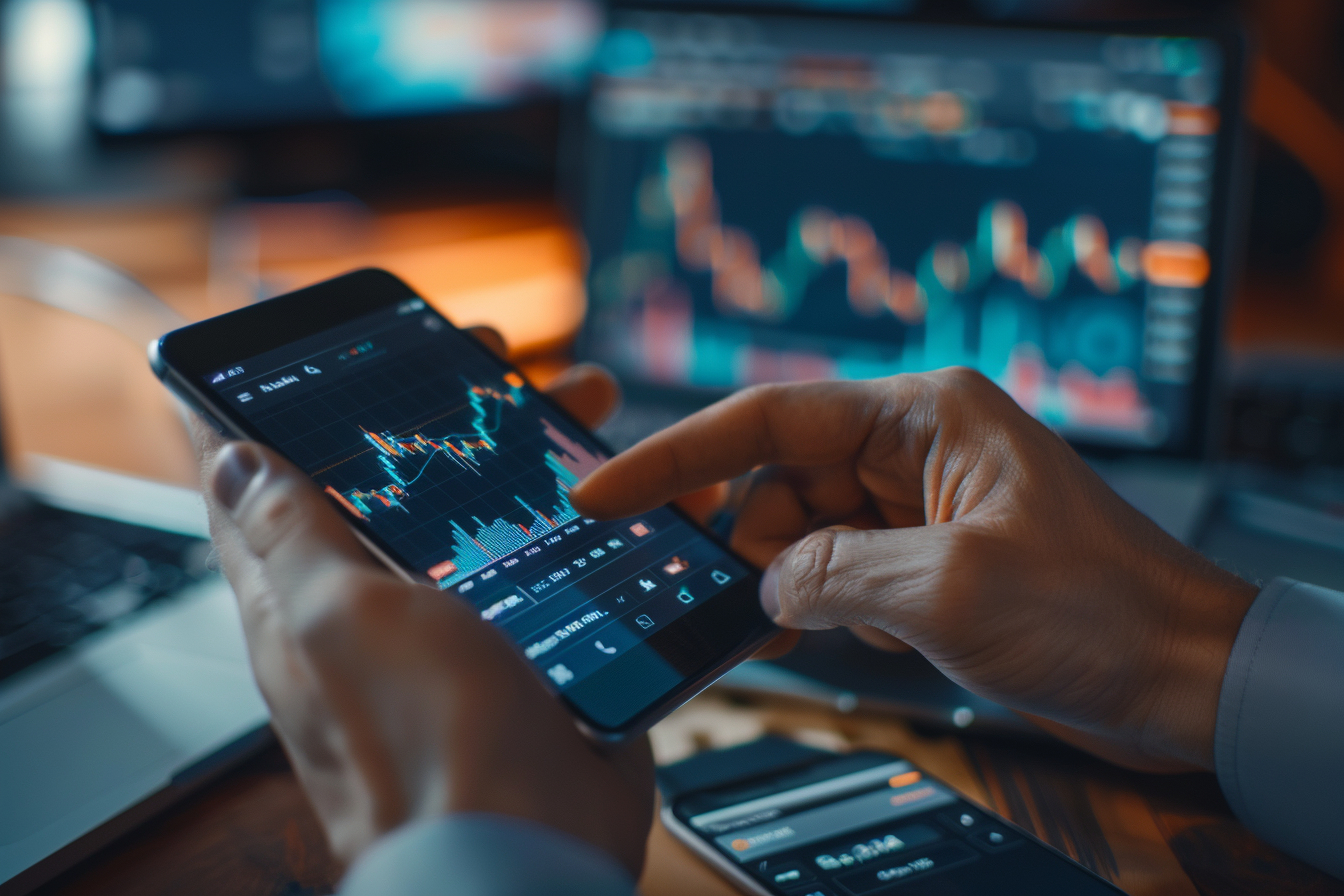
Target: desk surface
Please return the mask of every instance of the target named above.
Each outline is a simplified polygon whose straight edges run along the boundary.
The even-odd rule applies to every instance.
[[[1232,818],[1211,775],[1152,776],[1126,772],[1066,748],[917,734],[901,721],[785,704],[741,704],[709,691],[655,729],[654,744],[660,758],[671,759],[711,745],[727,746],[769,732],[790,735],[819,746],[880,748],[900,753],[1037,835],[1135,896],[1239,896],[1245,894],[1311,896],[1344,893],[1344,885],[1256,840]],[[175,894],[253,896],[326,894],[332,891],[342,872],[325,847],[320,828],[280,750],[274,746],[197,795],[38,891],[43,896],[164,896]],[[727,895],[737,892],[657,824],[651,833],[646,871],[640,883],[644,896]]]
[[[922,737],[898,719],[850,715],[785,703],[741,704],[712,691],[689,704],[653,732],[659,759],[671,761],[703,747],[741,742],[766,732],[788,734],[818,745],[881,747],[906,756],[1135,894],[1344,894],[1344,886],[1255,840],[1232,818],[1211,775],[1163,777],[1129,773],[1063,747],[1014,744],[964,737]],[[0,296],[0,387],[11,453],[41,452],[191,486],[197,477],[189,446],[169,401],[146,367],[142,349],[90,323]],[[44,896],[151,894],[313,894],[330,892],[341,874],[281,752],[273,747],[42,889]],[[222,311],[234,300],[213,278],[207,258],[214,210],[168,207],[109,210],[68,208],[53,210],[0,208],[0,230],[75,244],[110,258],[142,278],[190,318]],[[1329,289],[1309,302],[1283,305],[1276,291],[1262,286],[1260,297],[1238,313],[1232,330],[1274,341],[1310,332],[1320,342],[1322,320],[1344,320],[1344,301]],[[534,294],[562,294],[573,286],[574,258],[554,231],[555,214],[534,208],[514,210],[535,246],[550,246],[550,262],[530,274],[525,288],[476,291],[477,309],[502,297],[525,304]],[[731,888],[656,825],[642,887],[647,896],[679,893],[732,894]],[[507,235],[508,227],[498,223],[487,236]],[[510,249],[495,242],[489,251],[507,256]],[[1342,326],[1328,342],[1338,347]]]

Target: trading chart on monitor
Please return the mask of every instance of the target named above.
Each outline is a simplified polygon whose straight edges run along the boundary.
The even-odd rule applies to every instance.
[[[211,375],[206,382],[266,438],[315,479],[333,502],[362,527],[397,566],[473,604],[484,618],[503,628],[558,688],[570,687],[747,575],[746,568],[665,507],[628,520],[602,521],[582,517],[569,502],[569,490],[603,461],[592,441],[525,383],[415,299],[402,306],[318,338],[316,347],[277,350]]]
[[[836,19],[628,11],[618,14],[600,56],[590,113],[593,134],[586,227],[592,251],[590,349],[635,380],[717,390],[763,381],[869,377],[968,364],[993,378],[1031,412],[1067,434],[1117,444],[1160,446],[1182,436],[1210,270],[1208,215],[1218,128],[1219,50],[1213,41],[1074,33],[998,32]]]

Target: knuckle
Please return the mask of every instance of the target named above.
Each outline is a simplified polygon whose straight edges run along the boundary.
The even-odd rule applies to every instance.
[[[959,389],[968,390],[977,390],[991,385],[991,381],[982,373],[972,368],[965,366],[954,366],[945,371],[950,384]]]
[[[764,408],[776,405],[787,396],[789,392],[798,387],[785,383],[761,383],[739,390],[730,400],[747,407],[757,407]]]
[[[950,367],[927,375],[928,391],[922,404],[931,421],[941,426],[951,426],[957,432],[968,434],[976,426],[987,421],[1001,421],[1007,409],[1001,402],[1007,397],[993,381],[978,371],[965,367]],[[1007,407],[1017,408],[1015,403],[1007,398]]]
[[[828,585],[835,548],[835,533],[828,530],[820,530],[807,536],[797,543],[782,572],[781,603],[782,623],[799,622],[825,614]]]
[[[767,399],[778,393],[781,384],[773,383],[758,383],[737,391],[738,401],[745,403]]]
[[[997,386],[984,374],[969,367],[957,366],[938,371],[933,374],[937,392],[942,397],[959,404],[970,402],[982,402],[999,391]]]

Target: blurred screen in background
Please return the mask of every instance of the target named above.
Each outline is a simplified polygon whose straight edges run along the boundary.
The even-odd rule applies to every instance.
[[[496,104],[580,87],[603,23],[592,0],[253,0],[224,3],[184,3],[177,0],[102,0],[94,6],[96,57],[92,116],[100,130],[120,134],[166,130],[219,128],[346,116],[373,117],[420,115]]]
[[[1172,450],[1190,440],[1191,401],[1198,401],[1202,332],[1208,332],[1211,255],[1216,249],[1222,52],[1216,40],[1086,32],[981,29],[777,15],[683,14],[660,10],[619,10],[599,58],[591,105],[586,228],[592,254],[590,337],[592,352],[633,380],[716,391],[764,381],[870,377],[963,364],[984,371],[1045,422],[1082,441]]]

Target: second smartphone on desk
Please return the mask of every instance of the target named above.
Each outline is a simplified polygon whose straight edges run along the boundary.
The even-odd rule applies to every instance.
[[[508,634],[591,735],[614,740],[640,732],[748,655],[776,631],[758,605],[756,572],[678,510],[666,506],[632,519],[601,521],[583,517],[569,504],[568,490],[606,458],[597,439],[468,334],[453,327],[401,281],[384,271],[366,269],[169,333],[151,347],[151,366],[170,388],[227,435],[260,441],[279,451],[315,480],[373,553],[407,579],[445,590],[445,599],[464,599]]]
[[[942,782],[898,756],[869,750],[839,756],[772,737],[736,748],[700,754],[678,765],[659,770],[663,797],[662,819],[671,832],[746,892],[760,896],[1030,896],[1053,893],[1074,896],[1124,896],[1122,891],[1012,823],[975,805]]]

